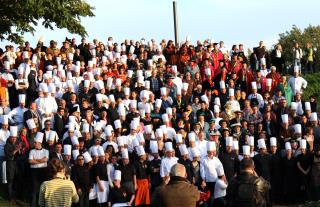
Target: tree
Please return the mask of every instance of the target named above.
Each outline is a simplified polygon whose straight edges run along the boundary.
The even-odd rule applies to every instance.
[[[86,36],[87,34],[86,30],[81,24],[81,17],[90,17],[94,16],[93,12],[91,11],[95,9],[83,0],[2,0],[0,10],[0,40],[7,40],[16,43],[22,43],[24,33],[29,32],[34,34],[36,26],[40,23],[46,28],[53,30],[54,26],[58,28],[66,28],[70,33],[77,34],[81,36]]]
[[[293,60],[293,56],[292,49],[295,43],[297,42],[303,50],[303,52],[308,42],[312,44],[315,52],[317,53],[315,57],[318,57],[319,50],[320,44],[319,46],[320,40],[320,26],[312,26],[310,25],[302,31],[303,30],[299,29],[296,25],[293,25],[292,29],[283,33],[279,34],[279,39],[278,44],[282,45],[283,50],[284,50],[283,54],[288,66],[289,65],[292,64]]]

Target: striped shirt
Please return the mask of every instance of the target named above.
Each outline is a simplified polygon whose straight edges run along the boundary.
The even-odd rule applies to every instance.
[[[71,207],[72,203],[72,202],[77,203],[79,199],[75,186],[73,182],[69,180],[64,180],[60,178],[55,178],[57,179],[51,179],[53,180],[43,182],[40,188],[39,199],[39,203],[40,207]]]

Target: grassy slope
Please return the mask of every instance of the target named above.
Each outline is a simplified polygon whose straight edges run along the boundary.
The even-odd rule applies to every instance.
[[[314,74],[307,74],[302,76],[307,80],[308,84],[306,89],[303,94],[303,99],[305,100],[309,100],[309,96],[314,95],[317,97],[318,105],[318,110],[319,112],[320,96],[320,74],[319,72]]]

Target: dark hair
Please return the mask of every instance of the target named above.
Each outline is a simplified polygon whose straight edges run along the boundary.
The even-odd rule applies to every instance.
[[[241,171],[249,169],[253,169],[254,167],[254,163],[252,159],[251,158],[249,159],[243,159],[240,163],[240,167]]]
[[[57,173],[63,171],[61,170],[65,169],[65,167],[63,163],[59,159],[53,158],[49,164],[48,167],[48,171],[51,178],[53,178]]]

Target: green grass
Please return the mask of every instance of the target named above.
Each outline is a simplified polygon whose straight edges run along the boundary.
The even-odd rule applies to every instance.
[[[306,74],[301,76],[306,79],[308,83],[307,87],[303,93],[303,100],[309,100],[309,98],[311,95],[315,95],[317,97],[318,105],[318,110],[319,112],[320,102],[320,74],[318,71],[318,73],[310,74]]]

